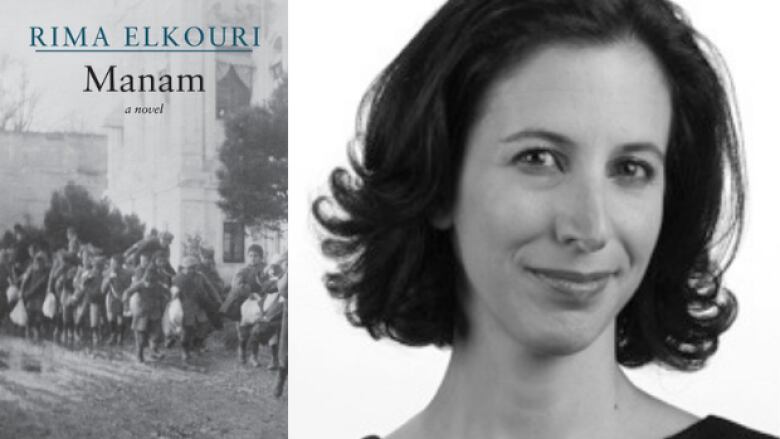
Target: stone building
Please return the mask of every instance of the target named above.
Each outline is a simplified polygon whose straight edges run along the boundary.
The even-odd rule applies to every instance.
[[[216,172],[219,167],[218,149],[224,139],[223,118],[230,112],[250,104],[263,105],[287,69],[287,0],[199,0],[160,2],[147,0],[138,2],[118,19],[120,23],[141,22],[148,26],[177,25],[184,26],[205,25],[261,26],[262,44],[250,52],[168,52],[125,55],[114,63],[122,73],[162,75],[199,74],[203,76],[204,92],[186,92],[122,93],[122,104],[109,115],[105,125],[108,141],[108,198],[124,213],[135,213],[150,227],[173,233],[172,262],[176,267],[188,237],[197,239],[214,249],[218,268],[223,277],[230,277],[244,262],[246,246],[254,242],[260,243],[271,259],[287,250],[286,223],[281,225],[281,232],[263,228],[251,230],[226,218],[216,204],[219,199]],[[163,109],[161,114],[134,114],[135,107],[154,107]],[[156,18],[147,16],[149,10],[157,10]]]
[[[102,135],[67,133],[21,133],[0,131],[0,224],[0,233],[13,227],[15,223],[24,224],[28,221],[38,226],[43,222],[44,215],[50,204],[52,192],[62,189],[67,182],[71,181],[86,188],[93,197],[100,199],[107,187],[106,152],[107,138]]]

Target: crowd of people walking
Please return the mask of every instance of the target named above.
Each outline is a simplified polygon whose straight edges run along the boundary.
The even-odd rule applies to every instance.
[[[229,286],[225,286],[216,269],[212,250],[184,256],[175,270],[170,264],[170,247],[173,237],[169,232],[158,233],[153,229],[148,236],[123,252],[109,255],[90,243],[81,242],[75,228],[68,227],[66,247],[48,252],[35,243],[0,250],[0,324],[8,317],[29,341],[38,343],[46,339],[70,348],[106,345],[123,345],[130,332],[134,335],[136,360],[140,362],[160,360],[164,355],[162,350],[179,343],[182,361],[189,362],[193,355],[205,351],[207,337],[229,320],[236,321],[239,361],[260,367],[259,352],[261,345],[268,346],[272,359],[268,369],[279,370],[275,394],[281,395],[287,376],[287,263],[285,255],[273,264],[266,264],[263,248],[255,243],[248,248],[248,264],[237,272]],[[24,228],[14,228],[17,243],[24,243]]]

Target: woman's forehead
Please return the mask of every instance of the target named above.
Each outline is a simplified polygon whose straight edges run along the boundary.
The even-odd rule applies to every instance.
[[[662,69],[649,49],[641,43],[632,39],[607,44],[589,45],[556,44],[542,47],[499,77],[486,93],[476,125],[489,125],[489,131],[502,139],[522,129],[537,128],[549,130],[583,142],[594,140],[616,143],[651,142],[665,148],[672,113],[670,92]]]

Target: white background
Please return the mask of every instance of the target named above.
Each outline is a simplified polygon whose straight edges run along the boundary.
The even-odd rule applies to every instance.
[[[358,439],[369,433],[385,435],[425,406],[438,384],[448,357],[446,350],[404,348],[387,341],[375,342],[363,331],[350,327],[342,316],[340,304],[330,299],[321,284],[321,277],[328,264],[318,253],[309,203],[322,192],[329,172],[334,166],[345,163],[347,144],[353,134],[355,115],[360,98],[376,75],[398,52],[442,2],[438,0],[328,0],[290,3],[290,239],[292,320],[289,413],[289,437],[293,439],[319,438]],[[780,65],[778,58],[780,2],[765,0],[679,0],[697,28],[716,44],[730,67],[740,107],[750,185],[747,224],[740,252],[725,281],[740,300],[740,313],[734,326],[721,339],[721,347],[706,369],[692,374],[666,371],[652,365],[630,373],[635,382],[657,396],[698,415],[717,414],[780,436],[780,284],[777,279],[780,244],[780,136],[777,131],[780,124]]]

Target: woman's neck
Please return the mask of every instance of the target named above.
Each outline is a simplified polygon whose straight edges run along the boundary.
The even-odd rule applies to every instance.
[[[614,323],[609,324],[595,340],[581,350],[563,355],[543,354],[531,350],[515,339],[493,319],[471,319],[468,337],[455,340],[452,354],[446,374],[432,402],[417,418],[418,427],[423,428],[429,438],[508,438],[524,437],[565,439],[569,438],[618,437],[618,429],[625,421],[640,393],[628,380],[618,367],[615,356],[615,332]]]

